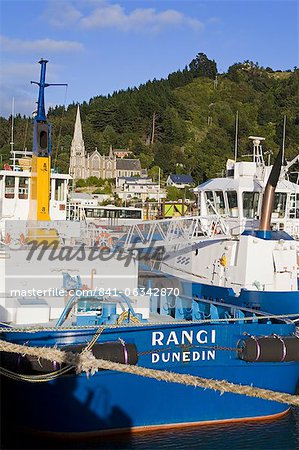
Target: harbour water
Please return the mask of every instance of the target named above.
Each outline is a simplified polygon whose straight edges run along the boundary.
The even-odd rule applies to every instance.
[[[62,450],[66,449],[87,450],[106,450],[113,449],[140,450],[173,449],[228,450],[295,450],[299,448],[299,408],[293,408],[291,412],[278,420],[241,423],[212,426],[203,426],[195,428],[187,428],[132,434],[110,437],[98,437],[91,440],[59,441],[52,441],[47,438],[27,437],[17,435],[11,431],[2,442],[1,449],[43,449]],[[2,428],[2,438],[5,433]]]

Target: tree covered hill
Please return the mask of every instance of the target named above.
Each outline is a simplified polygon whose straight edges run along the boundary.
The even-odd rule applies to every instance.
[[[264,68],[255,63],[248,61],[232,65],[225,74],[217,74],[217,67],[215,61],[209,60],[203,53],[199,53],[184,70],[170,74],[167,79],[150,81],[137,88],[131,88],[105,96],[97,96],[80,105],[86,151],[93,151],[96,146],[103,153],[107,153],[111,144],[116,148],[130,148],[146,169],[159,165],[165,174],[178,171],[192,174],[199,183],[222,172],[227,158],[233,158],[234,154],[235,117],[237,110],[239,114],[239,158],[250,152],[249,135],[258,135],[266,138],[264,149],[277,153],[282,141],[283,116],[287,115],[286,140],[286,158],[290,159],[298,154],[299,138],[299,68],[286,72],[275,72],[270,68]],[[72,104],[65,111],[61,105],[49,110],[48,118],[52,124],[53,142],[53,151],[52,160],[55,167],[64,172],[68,171],[69,154],[76,114],[76,105]],[[32,134],[32,120],[18,115],[15,119],[15,149],[31,148]],[[9,161],[10,121],[0,117],[0,152],[3,163]]]

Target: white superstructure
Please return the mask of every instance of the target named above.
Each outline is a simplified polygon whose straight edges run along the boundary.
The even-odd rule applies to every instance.
[[[194,191],[198,196],[198,202],[200,215],[208,215],[217,213],[224,217],[233,235],[240,235],[245,229],[253,229],[258,226],[261,213],[263,194],[272,166],[267,166],[264,161],[263,153],[261,143],[264,138],[256,137],[250,137],[253,141],[253,161],[249,162],[238,162],[231,160],[227,160],[226,171],[226,177],[211,179],[195,188]],[[287,170],[292,166],[289,164],[282,168],[281,175],[276,190],[271,222],[274,229],[286,231],[294,237],[299,239],[299,185],[289,180]],[[299,155],[291,162],[297,162]]]
[[[5,219],[14,220],[27,220],[28,218],[30,202],[30,187],[31,171],[23,171],[1,170],[0,173],[0,216],[1,220]],[[54,220],[66,220],[66,210],[68,186],[69,180],[72,178],[66,174],[51,173],[51,187],[50,208],[51,218]]]

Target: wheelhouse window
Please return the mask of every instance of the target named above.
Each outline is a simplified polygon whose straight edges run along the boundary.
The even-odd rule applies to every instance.
[[[124,219],[141,219],[142,217],[142,210],[114,209],[89,208],[87,206],[85,209],[85,214],[87,218],[104,219],[119,219],[117,218]]]
[[[227,194],[227,198],[228,206],[229,216],[235,218],[239,216],[238,209],[237,191],[227,191],[226,196]]]
[[[221,215],[224,215],[225,213],[225,205],[224,196],[222,191],[216,191],[215,194],[215,198],[216,208],[217,212]]]
[[[118,217],[118,213],[117,215],[118,211],[116,210],[114,210],[110,209],[112,210],[107,210],[107,216],[109,219],[113,219]]]
[[[276,192],[278,193],[275,193],[273,209],[272,213],[272,217],[275,218],[281,218],[285,217],[286,205],[287,193],[282,193]]]
[[[19,180],[18,199],[28,199],[29,183],[29,178],[27,177],[20,177]]]
[[[258,207],[259,193],[257,192],[244,192],[243,195],[243,215],[244,217],[249,219],[253,219],[257,217]]]
[[[85,208],[85,214],[87,218],[94,218],[94,210],[91,208]]]
[[[64,196],[65,198],[64,180],[62,179],[56,179],[55,182],[55,200],[58,201],[63,201],[65,200]]]
[[[11,176],[6,176],[5,179],[5,198],[11,199],[14,198],[15,188],[15,177]]]
[[[141,211],[137,210],[126,210],[125,213],[125,218],[136,219],[141,219]]]
[[[215,207],[214,203],[214,199],[213,192],[211,191],[206,191],[205,194],[206,202],[207,206],[207,210],[208,214],[213,214],[215,213],[214,209]]]
[[[101,217],[100,214],[101,211],[98,209],[95,208],[92,210],[93,214],[94,219],[95,218],[99,218]]]

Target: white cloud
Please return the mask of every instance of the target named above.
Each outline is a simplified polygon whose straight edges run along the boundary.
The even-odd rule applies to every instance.
[[[0,44],[2,51],[15,52],[59,52],[78,51],[83,50],[83,46],[80,42],[61,40],[57,40],[46,38],[44,39],[30,40],[12,39],[4,36],[0,36]]]
[[[55,1],[47,11],[45,16],[50,24],[59,27],[67,27],[76,25],[81,28],[85,29],[98,28],[112,28],[124,31],[160,31],[167,27],[174,27],[183,26],[191,28],[198,31],[202,30],[203,26],[202,22],[195,18],[190,17],[174,9],[168,9],[160,12],[153,8],[137,8],[130,12],[127,12],[124,7],[116,3],[110,3],[104,0],[90,1],[85,1],[77,3],[82,7],[91,6],[93,9],[84,14],[72,5],[68,3],[66,7],[62,7],[63,3]]]
[[[59,1],[56,0],[51,2],[49,6],[44,15],[44,19],[48,20],[49,24],[55,27],[63,28],[66,26],[70,26],[74,24],[82,17],[82,13],[71,4],[72,3]]]
[[[79,24],[82,28],[102,28],[113,27],[125,31],[138,31],[144,29],[148,31],[159,31],[168,26],[175,26],[184,25],[199,30],[201,30],[203,26],[199,20],[188,17],[178,11],[171,9],[166,10],[162,12],[158,12],[153,8],[139,8],[134,10],[130,13],[126,13],[125,9],[118,4],[103,3],[92,11],[90,14],[80,19]]]

